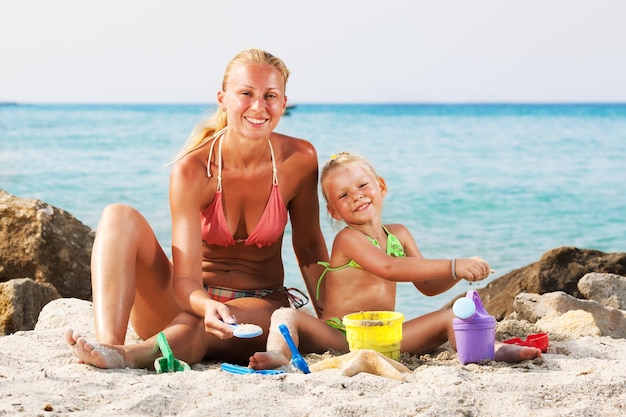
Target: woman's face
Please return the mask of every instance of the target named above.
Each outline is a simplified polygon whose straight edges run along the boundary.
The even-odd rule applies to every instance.
[[[255,137],[267,137],[277,126],[286,107],[286,101],[284,81],[280,72],[270,65],[260,64],[241,64],[233,67],[227,81],[225,90],[218,93],[218,103],[226,110],[229,129],[239,131],[246,136]]]
[[[335,220],[343,220],[348,224],[361,224],[368,223],[375,219],[380,217],[382,210],[382,200],[385,193],[384,183],[357,165],[348,165],[334,168],[325,179],[324,186],[328,200],[328,211]]]

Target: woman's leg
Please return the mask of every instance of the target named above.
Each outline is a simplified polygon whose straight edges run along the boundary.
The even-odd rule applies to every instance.
[[[180,313],[163,331],[174,356],[190,364],[198,363],[205,358],[215,360],[247,364],[252,353],[265,348],[267,330],[272,312],[282,304],[280,302],[256,298],[243,298],[227,302],[231,312],[240,323],[254,323],[266,328],[263,336],[250,339],[239,339],[234,337],[220,339],[205,332],[203,318],[184,312]],[[90,343],[79,334],[69,329],[65,333],[65,339],[75,356],[83,362],[102,368],[153,368],[154,360],[162,355],[158,347],[155,335],[137,344]]]
[[[79,334],[70,329],[66,329],[64,336],[74,356],[82,362],[101,368],[144,368],[153,369],[155,359],[165,355],[160,351],[155,335],[136,344],[124,344],[91,343]],[[198,317],[188,313],[181,313],[176,318],[163,332],[176,359],[181,359],[190,364],[199,363],[205,355],[207,343],[210,337],[204,332],[203,321]]]
[[[220,339],[209,336],[205,343],[206,359],[225,361],[245,365],[247,365],[250,357],[255,352],[265,350],[270,327],[271,317],[275,310],[280,308],[289,306],[289,302],[286,296],[282,293],[276,293],[263,298],[239,298],[226,302],[231,314],[234,315],[238,323],[247,323],[259,325],[263,330],[263,334],[258,337],[248,339],[235,337],[226,339]]]
[[[123,345],[129,320],[140,337],[147,338],[156,334],[172,321],[180,311],[172,293],[171,263],[163,251],[146,219],[136,210],[128,206],[116,204],[105,208],[97,229],[91,260],[92,285],[96,338],[99,343]]]

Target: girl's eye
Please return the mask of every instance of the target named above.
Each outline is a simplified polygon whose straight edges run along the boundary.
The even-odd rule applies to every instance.
[[[362,188],[366,187],[369,183],[365,182],[366,183],[362,183],[360,186],[360,188]]]
[[[346,197],[348,195],[346,194],[345,193],[340,195],[339,194],[338,199],[342,199]]]

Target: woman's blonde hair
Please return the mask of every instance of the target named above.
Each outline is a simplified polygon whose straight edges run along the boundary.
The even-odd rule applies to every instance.
[[[326,181],[327,177],[332,170],[339,167],[350,165],[357,165],[373,176],[374,178],[378,179],[380,178],[373,167],[364,157],[346,152],[340,152],[340,153],[332,155],[330,160],[326,162],[326,163],[322,169],[320,177],[320,181],[322,193],[328,205],[329,203],[329,199],[326,188]]]
[[[194,128],[181,149],[176,156],[173,162],[178,161],[186,155],[202,146],[214,137],[214,135],[225,128],[228,125],[226,113],[222,108],[218,108],[213,115],[211,115],[198,123]],[[238,65],[243,64],[253,64],[270,65],[276,69],[282,75],[285,89],[290,73],[285,64],[281,59],[261,49],[252,48],[240,52],[230,61],[225,70],[222,83],[222,91],[225,91],[233,68]]]

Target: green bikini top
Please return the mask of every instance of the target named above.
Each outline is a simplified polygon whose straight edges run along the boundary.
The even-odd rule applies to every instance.
[[[385,226],[382,226],[387,236],[386,254],[395,257],[406,257],[405,251],[399,239],[389,232]],[[350,267],[359,269],[363,269],[356,261],[350,260],[347,264],[337,267],[330,267],[329,262],[319,261],[316,263],[325,267],[325,269],[318,280],[316,291],[316,299],[319,299],[319,291],[321,283],[327,272],[341,270]],[[381,248],[378,241],[367,235],[365,235],[375,247]],[[351,228],[350,226],[346,226]]]

